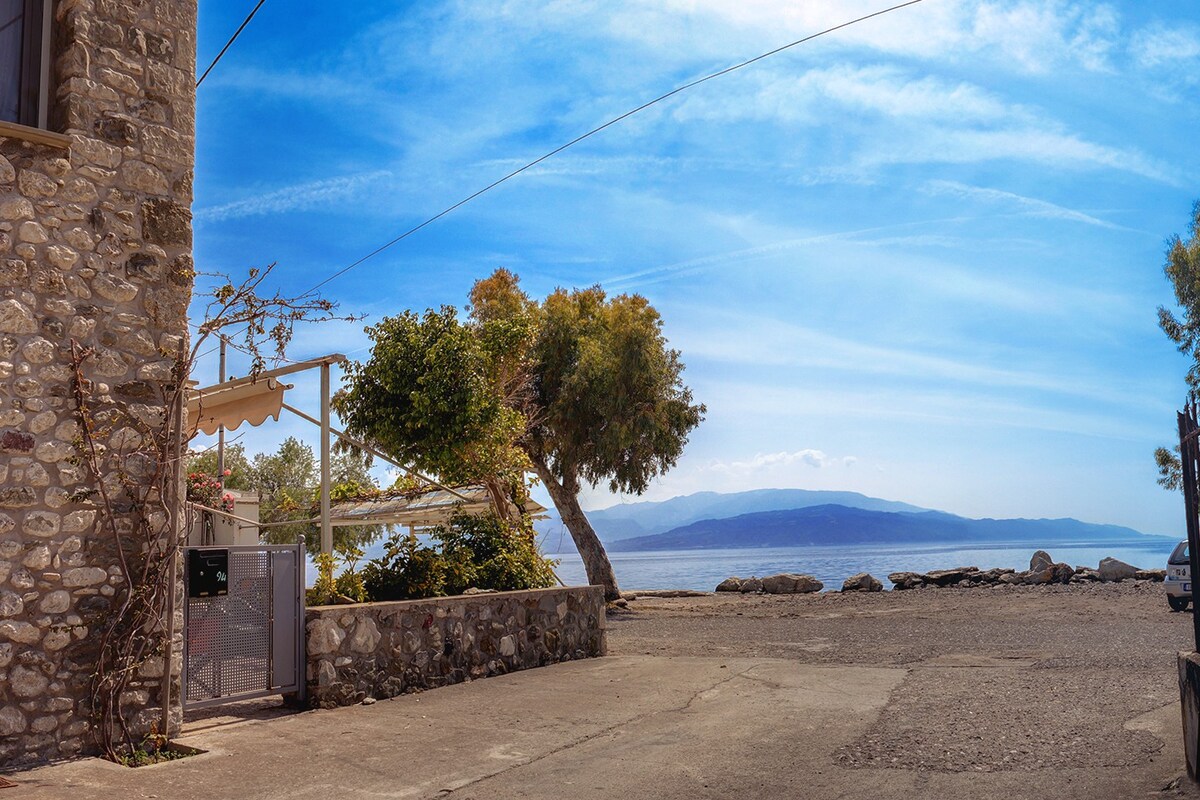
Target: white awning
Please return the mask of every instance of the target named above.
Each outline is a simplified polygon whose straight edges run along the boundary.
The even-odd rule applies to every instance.
[[[280,377],[310,369],[344,362],[347,358],[339,353],[299,362],[202,388],[189,388],[188,395],[189,440],[199,432],[213,436],[222,425],[227,430],[236,430],[244,421],[255,427],[272,418],[277,422],[283,405],[284,392],[294,386],[278,382]]]
[[[244,421],[255,427],[271,418],[277,421],[281,412],[285,391],[294,387],[267,376],[255,382],[232,385],[222,385],[192,390],[188,397],[188,422],[192,431],[213,435],[222,425],[227,430],[236,430]]]

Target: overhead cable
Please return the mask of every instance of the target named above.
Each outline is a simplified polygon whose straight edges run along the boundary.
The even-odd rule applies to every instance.
[[[305,294],[313,292],[427,226],[500,185],[563,151],[628,118],[675,95],[706,82],[741,69],[762,60],[810,41],[864,21],[919,3],[924,0],[910,0],[857,18],[799,39],[739,63],[679,86],[586,132],[502,177],[404,232],[393,239],[327,277],[307,290]]]
[[[222,58],[265,2],[265,0],[259,0],[259,1],[242,23],[226,43],[216,57],[196,82],[196,89],[201,85],[212,70]]]

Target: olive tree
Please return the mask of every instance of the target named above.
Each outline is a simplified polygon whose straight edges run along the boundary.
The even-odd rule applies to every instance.
[[[1191,361],[1185,377],[1188,388],[1188,398],[1194,400],[1200,397],[1200,200],[1193,205],[1188,240],[1175,235],[1168,242],[1164,273],[1172,285],[1176,302],[1182,311],[1182,319],[1164,307],[1158,307],[1158,322],[1162,330]],[[1158,482],[1170,491],[1182,488],[1179,451],[1161,447],[1155,451],[1155,459],[1160,475]]]
[[[608,600],[620,595],[606,551],[580,506],[578,495],[584,485],[606,485],[609,490],[641,494],[653,478],[673,467],[705,411],[682,381],[683,366],[679,352],[667,346],[659,313],[639,295],[608,297],[602,289],[556,290],[538,304],[520,289],[517,276],[504,269],[474,284],[468,320],[462,323],[453,309],[430,310],[420,319],[410,311],[367,329],[374,343],[369,361],[348,368],[348,388],[339,395],[338,410],[348,429],[447,479],[464,475],[484,476],[510,490],[520,482],[513,473],[531,468],[546,487],[583,560],[590,583],[603,586]]]
[[[496,383],[504,361],[478,330],[460,320],[456,308],[446,307],[420,315],[407,311],[365,329],[375,344],[366,363],[346,363],[346,387],[335,396],[333,403],[348,431],[425,473],[433,473],[449,484],[482,483],[487,487],[498,515],[505,519],[514,503],[518,508],[524,499],[524,476],[529,461],[516,443],[526,424],[522,413],[505,403]]]

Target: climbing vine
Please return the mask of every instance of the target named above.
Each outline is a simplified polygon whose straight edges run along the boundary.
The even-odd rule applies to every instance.
[[[226,275],[208,275],[216,281],[191,344],[182,340],[176,351],[161,353],[160,370],[153,378],[112,386],[95,379],[94,363],[101,357],[95,348],[71,340],[72,375],[71,390],[77,427],[75,464],[82,474],[81,487],[70,500],[97,513],[92,550],[120,570],[120,582],[108,603],[87,622],[97,627],[91,688],[91,714],[98,745],[105,757],[118,762],[135,751],[142,736],[154,723],[136,715],[147,703],[137,690],[142,672],[154,658],[165,662],[179,640],[167,641],[173,626],[180,570],[176,553],[185,540],[183,459],[190,432],[186,429],[186,385],[193,366],[213,337],[220,337],[250,358],[250,375],[261,373],[270,359],[282,360],[297,323],[356,319],[337,313],[335,304],[312,293],[296,297],[261,293],[263,283],[275,268],[272,264],[236,284]],[[165,671],[161,680],[170,684],[171,676]]]

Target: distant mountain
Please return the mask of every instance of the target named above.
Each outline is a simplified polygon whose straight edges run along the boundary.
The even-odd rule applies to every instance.
[[[1012,543],[1051,543],[1065,539],[1081,541],[1105,541],[1145,536],[1136,530],[1117,526],[1086,523],[1073,519],[971,519],[936,511],[884,511],[826,504],[810,507],[749,513],[725,518],[700,520],[657,534],[619,540],[607,545],[611,551],[629,551],[771,547],[888,543],[951,543],[989,541]]]
[[[796,509],[825,505],[832,505],[876,511],[907,512],[921,512],[925,509],[905,503],[874,498],[856,492],[791,489],[763,489],[736,493],[702,492],[658,502],[641,502],[622,504],[586,513],[602,542],[609,543],[625,539],[661,533],[699,521],[733,517],[752,513]],[[538,529],[545,533],[561,531],[561,522],[553,512],[550,517],[538,524]]]

